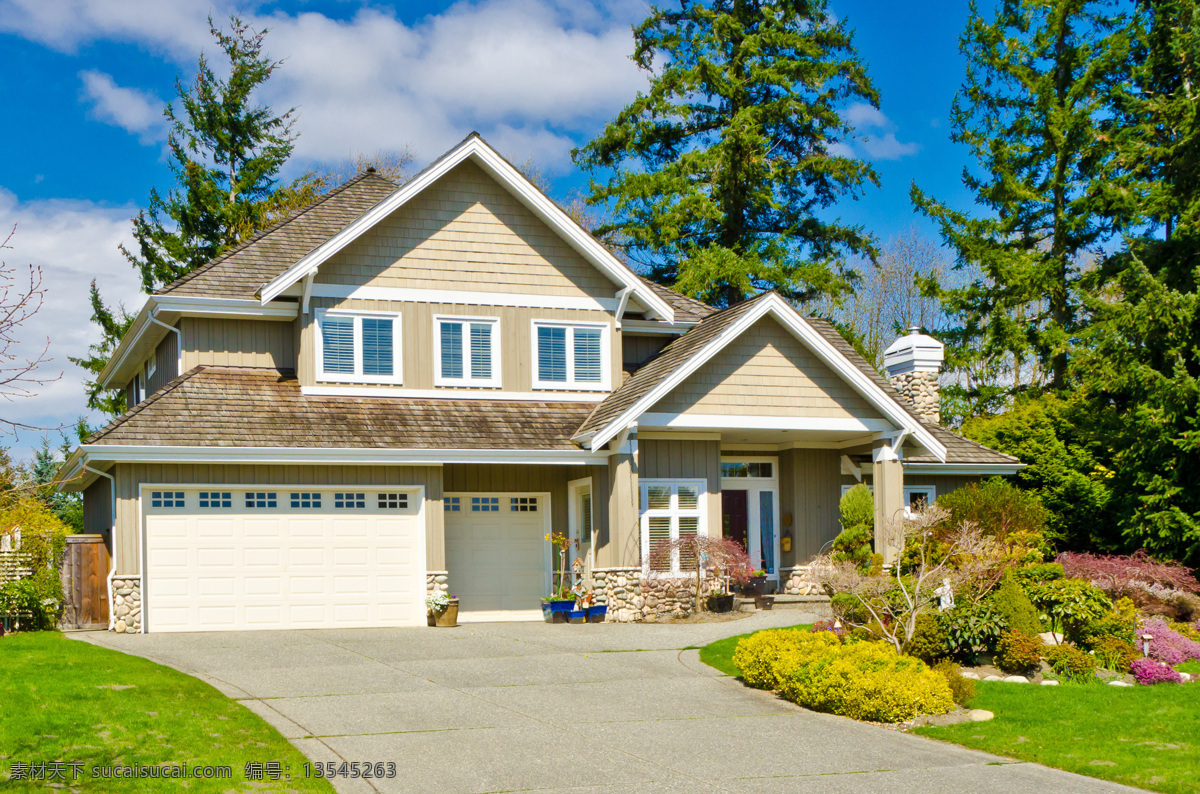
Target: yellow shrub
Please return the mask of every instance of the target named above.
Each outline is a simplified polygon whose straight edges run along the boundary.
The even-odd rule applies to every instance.
[[[861,642],[848,645],[828,648],[820,655],[806,663],[786,667],[783,655],[777,665],[779,685],[782,696],[806,708],[874,722],[896,722],[911,719],[921,714],[943,714],[954,709],[954,701],[946,677],[928,668],[921,660],[899,655],[888,643]]]
[[[828,648],[840,645],[840,641],[832,632],[824,631],[814,632],[790,630],[764,630],[740,640],[733,656],[733,663],[741,673],[743,681],[750,686],[762,689],[778,689],[776,668],[781,659],[786,659],[786,666],[790,668],[802,660],[812,659],[824,653]]]

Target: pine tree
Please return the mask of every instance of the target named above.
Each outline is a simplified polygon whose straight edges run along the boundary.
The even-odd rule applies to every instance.
[[[87,407],[114,416],[121,415],[126,409],[124,391],[104,389],[98,382],[98,377],[107,364],[135,317],[119,305],[114,309],[105,305],[98,290],[95,280],[90,284],[90,301],[93,312],[92,320],[101,332],[101,340],[89,346],[88,355],[84,357],[68,357],[71,362],[83,368],[93,375],[92,379],[84,381],[87,392]]]
[[[678,10],[657,9],[635,29],[634,62],[650,75],[650,88],[621,111],[599,136],[572,154],[577,165],[592,173],[590,203],[607,205],[615,220],[596,231],[623,239],[626,254],[655,280],[718,305],[732,305],[760,290],[774,288],[799,302],[844,294],[852,285],[845,254],[875,254],[872,240],[858,227],[816,217],[845,197],[855,198],[878,177],[869,165],[842,153],[852,129],[841,113],[850,102],[878,105],[878,95],[853,47],[850,27],[830,14],[826,0],[681,0]]]
[[[28,470],[28,479],[33,488],[34,495],[65,524],[74,532],[83,532],[82,496],[78,493],[68,493],[59,491],[55,484],[62,462],[50,445],[49,437],[43,437],[42,444],[37,450]]]
[[[1099,123],[1111,105],[1111,82],[1127,63],[1127,51],[1115,32],[1120,22],[1112,0],[1002,0],[992,21],[985,19],[974,2],[960,43],[968,62],[966,79],[952,106],[953,141],[967,146],[981,166],[978,174],[964,168],[963,183],[987,214],[962,213],[925,195],[915,184],[911,194],[916,207],[939,223],[944,240],[956,252],[958,268],[979,268],[981,277],[964,286],[948,289],[933,281],[926,285],[958,322],[947,334],[949,365],[967,367],[981,360],[996,373],[1003,391],[1010,392],[1033,386],[1066,387],[1071,341],[1087,323],[1080,282],[1101,243],[1111,234],[1112,226],[1098,210],[1097,198],[1110,164]],[[971,384],[981,393],[998,384]]]
[[[255,31],[237,17],[231,17],[228,33],[217,28],[209,18],[210,30],[229,63],[229,76],[221,79],[201,54],[194,83],[188,88],[180,79],[176,83],[178,108],[169,105],[164,112],[172,127],[168,137],[169,163],[177,186],[167,197],[152,189],[148,207],[133,220],[137,251],[120,248],[128,260],[138,269],[147,293],[190,272],[260,228],[277,187],[276,176],[293,151],[292,109],[278,116],[271,108],[253,103],[254,92],[269,79],[280,64],[262,55],[265,30]],[[304,182],[295,189],[305,191]]]

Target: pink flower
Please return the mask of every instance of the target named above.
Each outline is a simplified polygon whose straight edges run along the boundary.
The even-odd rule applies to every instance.
[[[1132,662],[1131,671],[1140,685],[1153,685],[1163,683],[1182,683],[1182,678],[1179,673],[1167,665],[1150,658],[1143,658]]]

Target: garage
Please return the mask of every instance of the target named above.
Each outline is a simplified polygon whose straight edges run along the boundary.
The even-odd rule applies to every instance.
[[[447,565],[452,593],[460,598],[460,621],[541,620],[540,599],[548,593],[550,585],[550,545],[544,537],[550,532],[550,495],[545,493],[448,493],[444,496],[445,542]]]
[[[425,569],[424,496],[421,488],[397,488],[286,486],[184,486],[144,485],[141,492],[144,527],[144,609],[147,632],[216,631],[425,625]]]

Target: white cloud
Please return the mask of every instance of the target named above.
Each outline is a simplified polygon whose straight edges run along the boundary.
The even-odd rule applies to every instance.
[[[143,300],[137,275],[117,249],[118,243],[130,241],[130,219],[137,209],[133,207],[106,207],[83,201],[47,200],[21,203],[14,194],[0,187],[0,226],[6,235],[14,223],[17,228],[9,249],[0,252],[0,258],[20,271],[31,264],[41,268],[46,295],[42,308],[18,332],[20,358],[35,357],[49,339],[51,360],[41,369],[42,376],[61,378],[36,389],[37,397],[0,401],[0,417],[40,427],[55,427],[84,414],[84,371],[67,360],[68,356],[81,356],[96,339],[88,297],[89,283],[95,278],[106,303],[123,303],[130,309],[139,308]],[[20,458],[38,444],[39,433],[21,432],[16,440],[0,436],[0,445],[12,445]]]
[[[139,136],[142,143],[151,144],[165,138],[167,127],[163,114],[164,102],[153,94],[135,89],[118,86],[110,75],[96,70],[86,70],[79,73],[85,97],[92,102],[92,115],[99,120],[119,127]]]
[[[877,160],[894,160],[915,154],[920,148],[916,142],[907,143],[902,142],[895,136],[896,125],[880,110],[867,103],[855,103],[845,110],[845,118],[858,134],[852,136],[853,150],[860,151],[865,154],[867,158]]]

